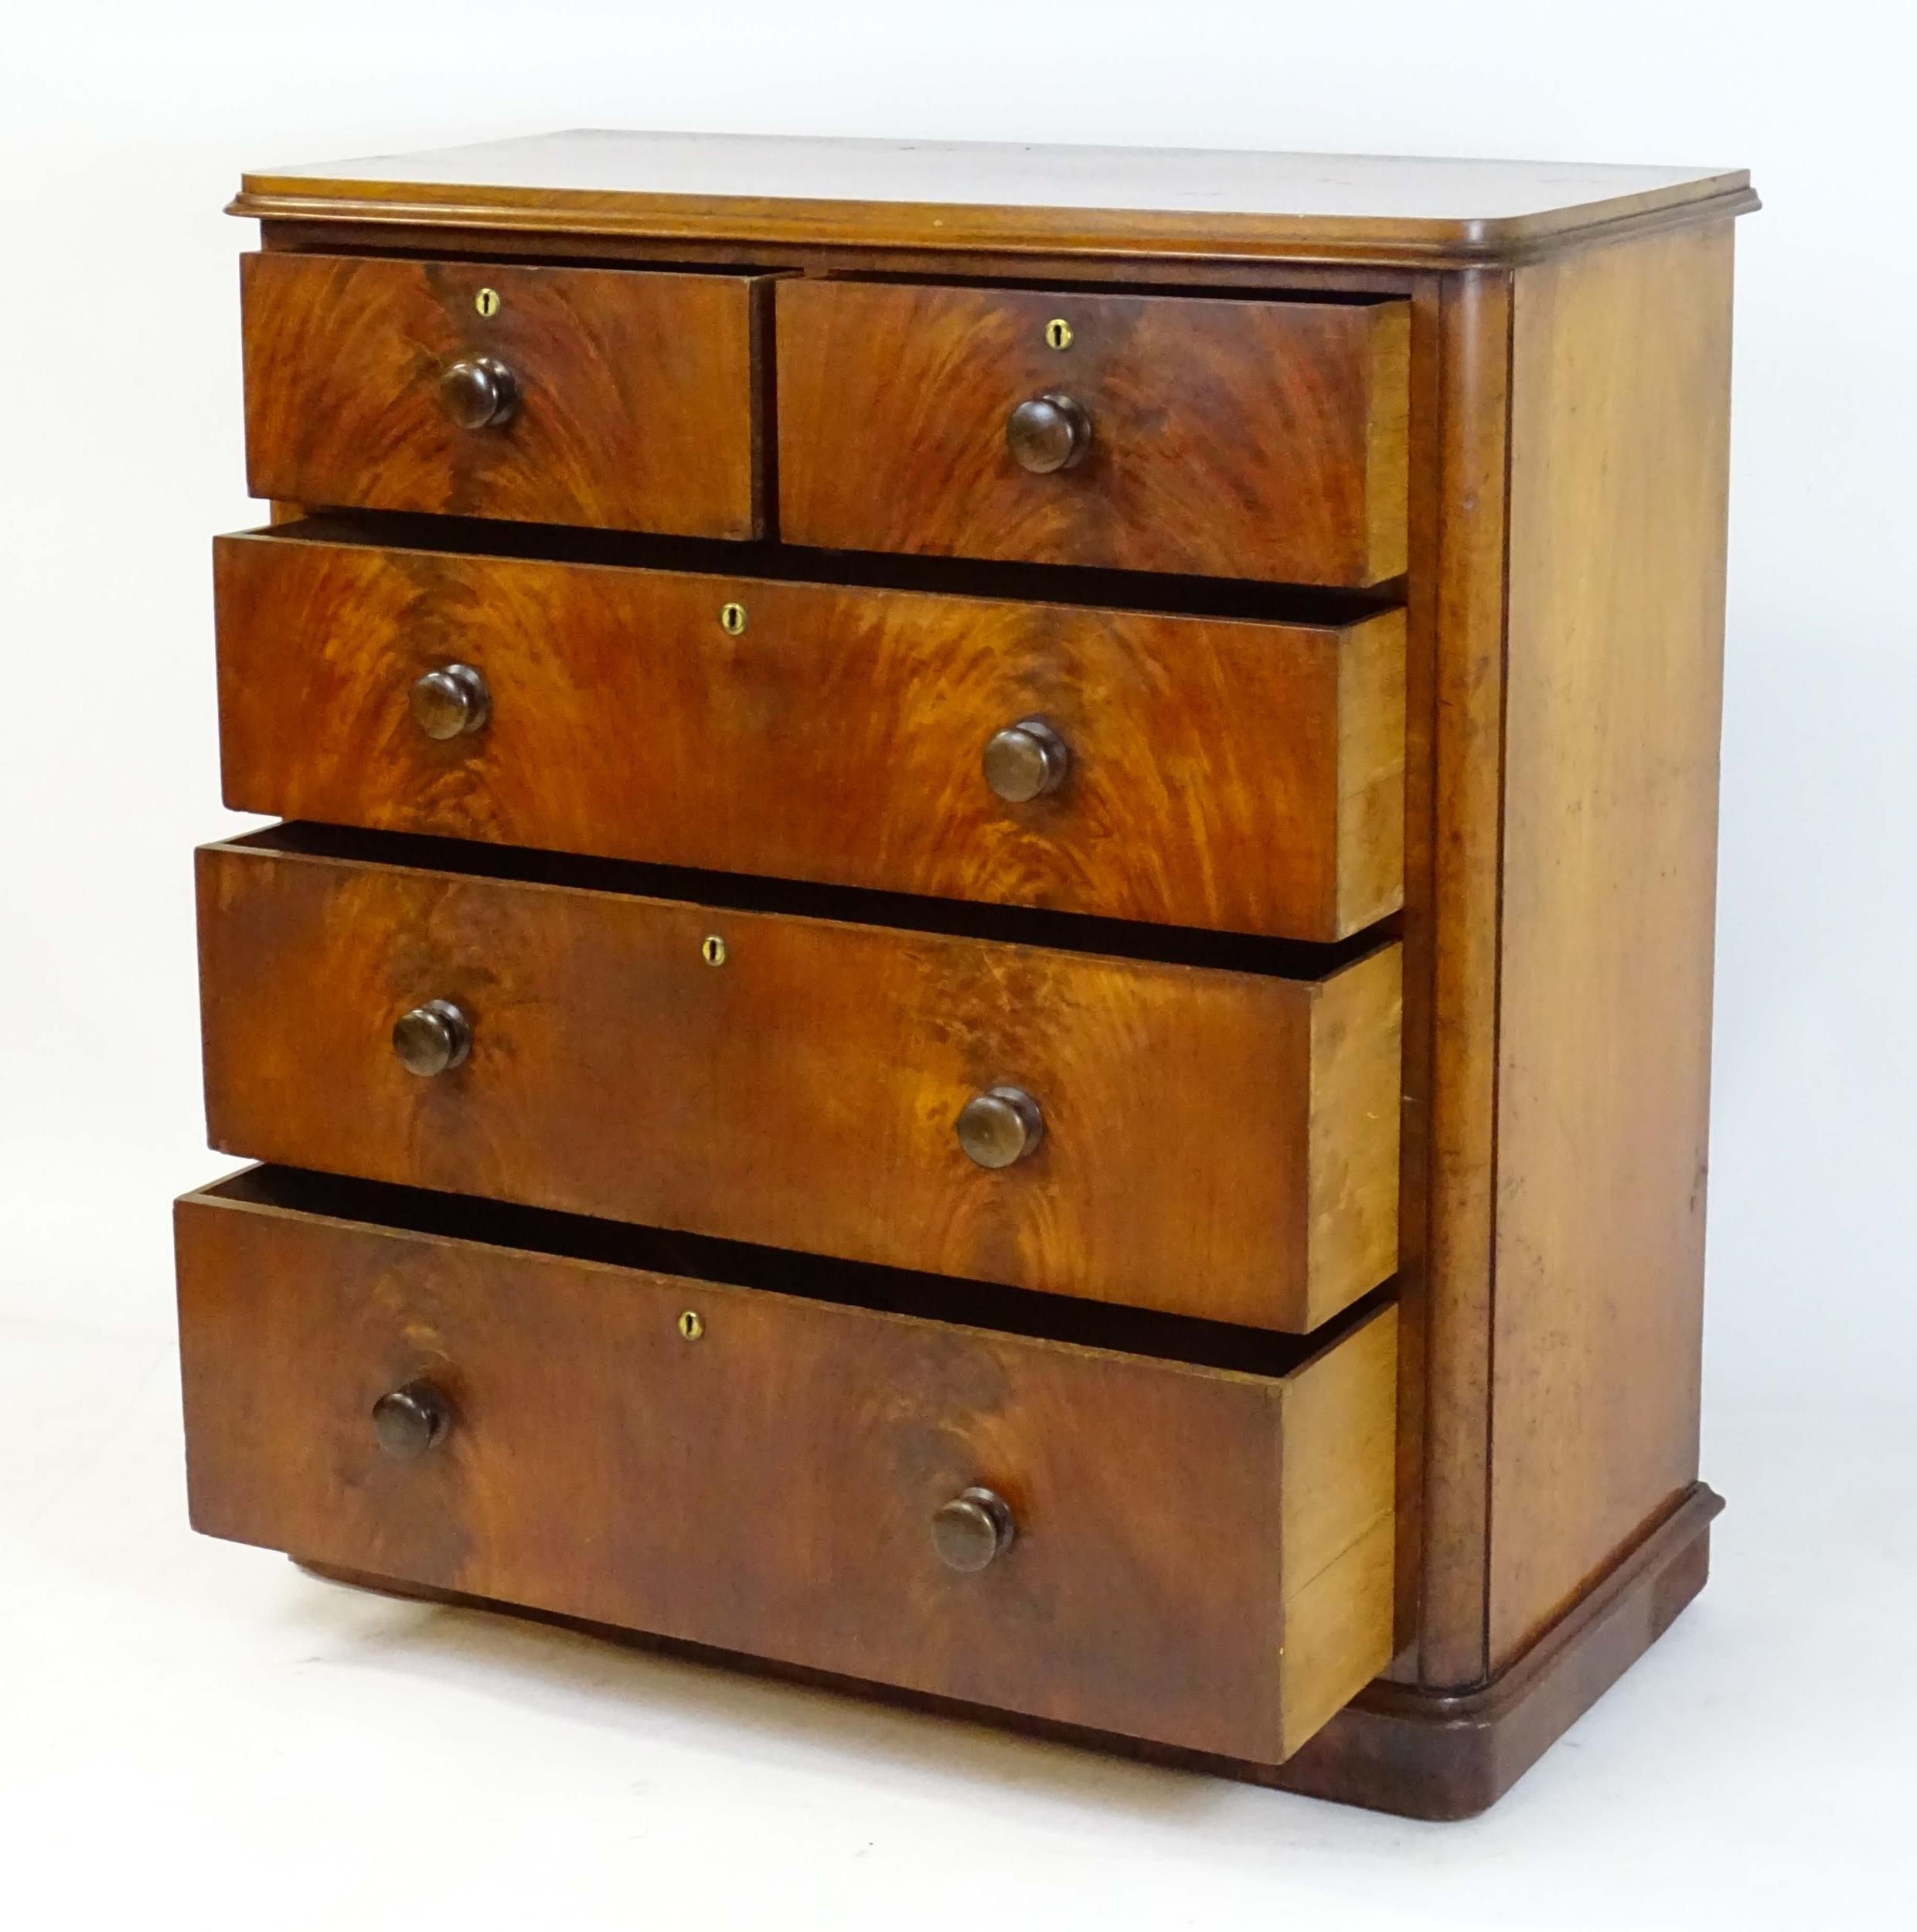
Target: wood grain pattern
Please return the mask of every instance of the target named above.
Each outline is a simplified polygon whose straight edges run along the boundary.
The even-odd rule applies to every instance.
[[[226,802],[237,810],[691,866],[1316,940],[1342,939],[1394,910],[1401,894],[1403,620],[1394,612],[1340,627],[1271,624],[257,536],[216,544],[222,759]],[[1071,747],[1071,773],[1061,792],[1018,805],[999,800],[984,782],[979,754],[993,732],[1036,714]],[[414,724],[406,700],[415,679],[453,660],[475,665],[492,691],[492,720],[475,735],[434,742]],[[728,636],[717,615],[734,599],[748,611],[745,631]]]
[[[192,1522],[203,1532],[298,1551],[305,1558],[741,1650],[1039,1716],[1273,1762],[1288,1756],[1381,1664],[1390,1642],[1388,1574],[1379,1590],[1377,1552],[1390,1512],[1394,1316],[1388,1308],[1288,1376],[1265,1379],[287,1210],[215,1189],[179,1206],[180,1325]],[[1006,1555],[974,1575],[943,1568],[928,1534],[931,1512],[971,1483],[988,1483],[1011,1504],[1019,1533]],[[449,1396],[455,1419],[446,1440],[417,1462],[393,1462],[376,1447],[368,1412],[383,1392],[424,1375]],[[676,1322],[688,1306],[703,1317],[702,1338],[683,1342]],[[1293,1648],[1291,1617],[1302,1598],[1312,1641]]]
[[[781,530],[787,541],[816,546],[1081,564],[1309,583],[1369,585],[1400,573],[1405,563],[1408,317],[1404,304],[1280,302],[795,280],[778,287],[776,305]],[[1054,389],[1071,393],[1094,425],[1089,454],[1074,467],[1043,475],[1022,470],[1006,447],[1006,419],[1017,404]],[[1047,345],[1051,319],[1067,321],[1072,341],[1063,352]]]
[[[1520,274],[1515,288],[1509,665],[1507,668],[1489,1621],[1493,1665],[1515,1654],[1697,1477],[1728,439],[1731,240],[1728,225],[1600,250]]]
[[[1312,1005],[1309,1075],[1312,1144],[1306,1207],[1310,1274],[1339,1282],[1369,1273],[1381,1254],[1398,1257],[1402,1050],[1402,951],[1394,946],[1372,954],[1324,980]],[[1336,1304],[1325,1300],[1314,1304],[1322,1315],[1333,1312]]]
[[[1395,1526],[1396,1648],[1386,1679],[1403,1685],[1418,1682],[1425,1546],[1423,1520],[1429,1304],[1430,1118],[1434,1018],[1430,996],[1436,934],[1434,912],[1434,785],[1441,537],[1445,527],[1439,468],[1429,455],[1444,417],[1445,277],[1422,276],[1411,290],[1411,475],[1408,499],[1404,809],[1405,903],[1398,919],[1403,990],[1400,1077],[1399,1270],[1394,1281],[1399,1315],[1398,1481]]]
[[[1427,1003],[1420,1032],[1430,1057],[1415,1078],[1426,1098],[1418,1132],[1424,1146],[1425,1221],[1421,1283],[1424,1393],[1419,1681],[1446,1690],[1482,1683],[1488,1672],[1485,1617],[1490,1414],[1490,1328],[1493,1222],[1506,571],[1505,491],[1510,402],[1510,277],[1499,272],[1450,277],[1443,293],[1439,378],[1442,403],[1429,454],[1439,499],[1434,542],[1435,628],[1420,807],[1428,807],[1430,944],[1414,999]]]
[[[441,512],[724,538],[756,536],[763,523],[760,377],[764,281],[750,276],[523,266],[492,263],[258,253],[243,258],[248,488],[254,495],[308,504]],[[464,430],[446,413],[437,386],[449,364],[478,355],[495,357],[512,370],[521,393],[516,413],[501,427]],[[482,318],[475,300],[488,287],[500,298],[496,315]]]
[[[1704,1586],[1709,1570],[1709,1523],[1722,1510],[1721,1499],[1699,1484],[1531,1644],[1486,1683],[1462,1692],[1436,1692],[1381,1681],[1360,1692],[1284,1767],[1272,1769],[1219,1763],[1188,1766],[1415,1818],[1448,1821],[1476,1816],[1498,1800],[1666,1630]]]
[[[1232,262],[1264,258],[1428,266],[1521,259],[1604,235],[1756,207],[1745,171],[1459,159],[914,141],[836,140],[584,130],[362,161],[249,172],[230,212],[265,218],[422,226],[711,244],[1080,254],[1108,264],[1183,256]]]
[[[200,853],[201,965],[209,1129],[215,1146],[264,1159],[1269,1327],[1307,1329],[1378,1284],[1394,1266],[1397,1116],[1384,1054],[1364,1079],[1313,1091],[1314,1012],[1327,996],[1349,1002],[1344,1025],[1396,1028],[1395,951],[1388,948],[1319,982],[1113,958],[992,941],[289,853],[246,842]],[[958,1146],[953,1124],[968,1098],[999,1082],[1023,1086],[1044,1110],[1046,1134],[1036,1154],[999,1172],[976,1168]],[[405,1072],[387,1038],[395,1018],[431,998],[451,999],[474,1017],[468,1063],[434,1080]],[[711,934],[728,948],[723,968],[701,957]]]
[[[1102,290],[1111,287],[1115,264],[1109,257],[948,248],[762,241],[744,250],[735,242],[686,233],[654,237],[638,230],[589,231],[560,229],[536,220],[531,226],[461,226],[455,243],[433,219],[410,223],[400,207],[382,213],[376,202],[370,221],[329,215],[310,205],[284,218],[268,215],[259,221],[260,246],[268,253],[334,254],[357,247],[417,257],[438,257],[455,246],[462,259],[682,270],[696,267],[736,273],[747,255],[755,272],[825,276],[890,277]],[[1331,260],[1234,256],[1226,263],[1175,254],[1133,256],[1123,263],[1124,287],[1132,291],[1163,286],[1167,291],[1296,298],[1406,297],[1425,277],[1415,270]]]
[[[342,539],[234,540],[220,560],[230,798],[375,832],[286,835],[203,860],[210,1104],[226,1145],[458,1189],[921,1267],[929,1386],[965,1308],[1057,1305],[1078,1321],[1174,1324],[1306,1350],[1294,1339],[1389,1273],[1397,1304],[1395,1506],[1346,1509],[1353,1393],[1322,1363],[1315,1397],[1273,1369],[1291,1438],[1249,1539],[1289,1566],[1328,1522],[1314,1575],[1286,1570],[1279,1676],[1244,1697],[1244,1729],[1302,1736],[1347,1696],[1355,1672],[1387,1672],[1285,1764],[1192,1743],[1234,1722],[1195,1654],[1175,1683],[1153,1526],[1126,1543],[1107,1486],[1097,1573],[1153,1578],[1148,1627],[1033,1669],[1059,1688],[949,1689],[856,1660],[815,1667],[1140,1753],[1418,1815],[1480,1808],[1641,1651],[1702,1583],[1713,1498],[1694,1484],[1715,747],[1723,560],[1729,216],[1757,205],[1742,173],[587,134],[250,177],[240,203],[288,264],[454,250],[489,283],[536,260],[622,284],[697,281],[751,291],[766,324],[764,526],[786,547],[696,556],[656,543],[444,525],[356,555]],[[1016,715],[1046,717],[1079,753],[1071,787],[1032,808],[999,805],[978,781],[977,740]],[[1040,1092],[1048,1124],[1039,1155],[997,1174],[963,1159],[952,1134],[961,1101],[979,1087],[1022,1080]],[[419,670],[484,653],[498,708],[479,737],[434,745],[412,729],[403,687]],[[1014,403],[1049,389],[1084,393],[1096,453],[1081,468],[1035,476],[1003,440]],[[478,1021],[478,1050],[444,1078],[415,1080],[386,1047],[391,1019],[417,998],[461,998]],[[1234,1464],[1203,1551],[1184,1548],[1202,1623],[1239,1600],[1248,1515]],[[332,1566],[521,1603],[521,1573],[461,1583],[361,1533]],[[1289,940],[1367,931],[1388,914],[1389,947],[1287,982]],[[764,876],[695,879],[501,849],[599,854]],[[448,1192],[440,1233],[469,1237],[505,1208]],[[852,886],[926,895],[865,903],[889,928],[796,916],[849,909]],[[1151,924],[1105,929],[1114,954],[1070,951],[1088,911]],[[1095,589],[1061,563],[1159,573]],[[763,1632],[714,1641],[813,1668]],[[736,594],[751,621],[737,640],[707,607]],[[477,842],[465,855],[404,844],[418,830]],[[386,430],[364,423],[356,460],[376,468]],[[480,1520],[489,1493],[455,1497],[455,1527]],[[1146,1398],[1146,1432],[1184,1428]],[[721,933],[731,947],[713,970],[696,956]]]
[[[418,1600],[519,1614],[607,1640],[836,1691],[878,1691],[887,1703],[955,1715],[1193,1773],[1230,1778],[1422,1820],[1451,1821],[1476,1816],[1496,1801],[1657,1640],[1695,1597],[1708,1577],[1710,1523],[1722,1509],[1721,1499],[1701,1484],[1515,1662],[1487,1685],[1463,1692],[1432,1692],[1380,1679],[1359,1692],[1282,1766],[1225,1757],[1027,1717],[705,1646],[676,1641],[326,1563],[302,1563],[308,1572],[330,1581]],[[1308,1587],[1287,1605],[1287,1658],[1296,1661],[1315,1592]]]

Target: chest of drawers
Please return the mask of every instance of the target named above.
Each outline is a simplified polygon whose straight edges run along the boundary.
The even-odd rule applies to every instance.
[[[248,478],[272,521],[215,546],[221,755],[226,803],[284,822],[203,850],[198,870],[207,1107],[213,1145],[260,1163],[178,1206],[182,1364],[192,1522],[353,1582],[522,1609],[1264,1783],[1433,1818],[1487,1805],[1646,1648],[1703,1583],[1715,1498],[1697,1481],[1697,1428],[1733,218],[1757,204],[1739,173],[582,134],[247,178],[234,209],[263,225],[242,277]]]

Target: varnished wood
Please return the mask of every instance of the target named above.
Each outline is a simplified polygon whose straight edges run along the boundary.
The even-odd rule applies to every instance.
[[[1498,1089],[1498,1182],[1493,1361],[1489,1641],[1494,1668],[1563,1611],[1617,1549],[1697,1479],[1729,412],[1731,244],[1728,226],[1648,240],[1522,271],[1515,284]]]
[[[1380,1682],[1361,1692],[1286,1764],[1273,1769],[1216,1764],[1206,1768],[1278,1787],[1436,1821],[1472,1818],[1489,1808],[1520,1778],[1676,1620],[1708,1577],[1710,1525],[1724,1506],[1713,1491],[1697,1484],[1592,1582],[1572,1606],[1483,1685],[1452,1692]]]
[[[1424,1343],[1418,1681],[1447,1689],[1478,1684],[1489,1674],[1485,1627],[1491,1298],[1506,541],[1504,496],[1510,398],[1508,277],[1489,270],[1452,278],[1442,296],[1440,417],[1429,458],[1435,471],[1435,626],[1426,782],[1418,801],[1430,810],[1428,901],[1433,936],[1420,995],[1428,1001],[1423,1139],[1425,1165],[1424,1264],[1418,1286]]]
[[[752,277],[449,261],[257,254],[243,259],[248,488],[254,495],[302,503],[434,512],[727,538],[755,536],[763,525],[760,374],[763,283]],[[493,427],[462,427],[449,413],[439,387],[448,368],[484,356],[511,369],[519,395],[509,420]],[[499,298],[497,313],[483,316],[475,304],[489,288]]]
[[[1405,296],[1432,271],[1296,258],[1169,255],[1114,258],[1111,255],[887,247],[849,243],[820,245],[769,241],[754,243],[748,252],[754,270],[829,276],[910,275],[921,279],[960,275],[968,281],[1100,289],[1121,273],[1125,287],[1299,294]],[[658,238],[632,230],[601,233],[554,227],[472,226],[460,223],[455,243],[461,258],[683,268],[692,266],[735,271],[746,253],[737,243],[679,234]],[[261,247],[267,252],[332,254],[347,245],[369,253],[418,258],[444,255],[453,243],[443,225],[359,219],[342,213],[262,219],[257,223]]]
[[[1429,1301],[1428,1236],[1433,1015],[1428,995],[1436,940],[1433,893],[1435,693],[1439,637],[1436,565],[1444,525],[1437,467],[1424,456],[1442,400],[1443,276],[1422,276],[1406,291],[1411,311],[1410,412],[1411,457],[1408,499],[1408,568],[1405,586],[1405,645],[1403,796],[1404,904],[1397,920],[1404,982],[1400,1069],[1401,1121],[1399,1185],[1399,1270],[1395,1280],[1400,1320],[1398,1506],[1395,1512],[1396,1647],[1385,1678],[1404,1684],[1418,1682],[1425,1545],[1423,1524]]]
[[[216,1147],[255,1158],[1270,1327],[1309,1329],[1389,1276],[1396,1247],[1398,953],[1388,945],[1316,982],[1093,954],[285,852],[243,842],[200,853],[201,971],[209,1133]],[[1034,1154],[994,1173],[967,1159],[955,1128],[968,1100],[1001,1083],[1028,1090],[1044,1111],[1045,1136]],[[441,1077],[417,1079],[393,1057],[393,1021],[430,998],[454,1002],[472,1020],[470,1057]],[[724,964],[706,962],[707,938],[723,941]]]
[[[192,1521],[206,1532],[293,1550],[308,1560],[709,1643],[1057,1720],[1275,1763],[1289,1755],[1380,1666],[1390,1647],[1388,1524],[1391,1500],[1394,1317],[1388,1308],[1279,1376],[1230,1372],[289,1210],[219,1188],[185,1199],[177,1211],[181,1345]],[[930,1521],[949,1498],[979,1483],[1005,1498],[1019,1529],[1001,1558],[967,1574],[938,1560]],[[370,1411],[383,1392],[425,1377],[444,1395],[453,1420],[431,1452],[397,1461],[380,1449]],[[703,1316],[700,1340],[683,1340],[678,1318],[689,1305]]]
[[[1702,1588],[1709,1573],[1710,1525],[1723,1509],[1721,1498],[1701,1484],[1532,1645],[1490,1682],[1466,1692],[1441,1692],[1379,1680],[1347,1702],[1285,1764],[1275,1766],[1192,1752],[896,1689],[737,1653],[637,1634],[625,1629],[297,1557],[304,1570],[332,1582],[405,1597],[529,1617],[620,1644],[830,1689],[875,1693],[890,1702],[1169,1766],[1437,1822],[1471,1818],[1496,1802],[1674,1622]]]
[[[215,1123],[245,1100],[247,1145],[414,1179],[666,1218],[721,1207],[805,1269],[807,1250],[911,1257],[931,1369],[972,1298],[1173,1328],[1151,1352],[1217,1364],[1219,1335],[1302,1348],[1267,1324],[1337,1318],[1315,1280],[1396,1273],[1395,1501],[1285,1601],[1285,1663],[1323,1693],[1289,1707],[1288,1736],[1318,1724],[1360,1667],[1381,1675],[1286,1764],[1130,1739],[1139,1753],[1426,1817],[1481,1809],[1645,1647],[1702,1583],[1712,1498],[1694,1482],[1731,216],[1755,204],[1742,175],[592,136],[250,179],[242,199],[276,257],[458,257],[489,280],[533,264],[621,280],[745,281],[808,325],[788,332],[761,420],[769,539],[726,558],[648,540],[361,519],[226,545],[220,558],[228,770],[253,802],[387,830],[282,836],[308,857],[213,856],[208,876],[275,867],[212,918]],[[1364,400],[1364,468],[1265,467],[1285,368],[1347,427]],[[409,1075],[386,1041],[399,1012],[451,993],[477,1016],[468,1064]],[[435,743],[411,721],[404,691],[485,644],[489,717]],[[1030,1085],[1034,1126],[1006,1166],[974,1167],[952,1130],[969,1098]],[[1387,358],[1280,357],[1255,331],[1318,313],[1397,331]],[[749,611],[736,636],[656,619],[692,586]],[[1041,412],[1021,467],[1007,418],[1043,395],[1084,408],[1088,442]],[[659,883],[505,844],[706,867]],[[1092,496],[1112,450],[1147,451],[1142,495]],[[457,1241],[509,1209],[446,1192],[435,1226]],[[1045,491],[1098,513],[1033,526],[1006,489]],[[968,1582],[1010,1574],[1027,1524],[1009,1495],[1010,1538]],[[1124,917],[1106,958],[1086,954],[1078,913]],[[1028,722],[1053,738],[1016,744],[986,782],[984,743]],[[1388,920],[1386,950],[1295,949]],[[497,1014],[492,1112],[465,1111]],[[880,998],[843,947],[883,943],[888,964]],[[857,1134],[883,1073],[894,1108],[877,1143]],[[477,841],[465,856],[403,841],[416,829]],[[1082,1173],[1062,1158],[1088,1119],[1100,1145]],[[617,730],[619,692],[650,713],[644,738]],[[302,964],[290,1000],[268,985],[282,958]],[[851,1277],[805,1291],[854,1308]],[[1316,1383],[1326,1428],[1353,1398]],[[690,1169],[686,1122],[718,1135]],[[850,1043],[868,1084],[836,1085]],[[330,864],[353,883],[287,886]],[[944,764],[949,721],[976,742]]]
[[[428,152],[248,172],[231,212],[250,216],[639,236],[663,240],[902,248],[1258,257],[1432,266],[1518,259],[1590,238],[1685,219],[1741,213],[1757,205],[1744,171],[1367,156],[577,131]]]
[[[1312,583],[1367,585],[1396,576],[1404,568],[1408,315],[1402,304],[1265,302],[996,289],[795,279],[779,286],[776,304],[781,534],[792,543],[1119,567]],[[1064,389],[1090,421],[1088,453],[1051,474],[1031,474],[1006,446],[1007,417],[1025,401]],[[1047,325],[1057,318],[1071,327],[1069,348],[1050,347]]]
[[[1402,618],[1391,612],[1341,626],[1283,624],[413,549],[308,538],[223,538],[215,549],[223,781],[231,808],[281,816],[1315,940],[1344,937],[1393,911],[1401,894]],[[993,734],[1035,714],[1070,747],[1069,775],[1055,793],[1013,805],[993,795],[981,758]],[[484,728],[435,742],[408,709],[415,681],[463,660],[483,674],[492,709]],[[735,600],[747,611],[745,630],[728,636],[718,614]]]

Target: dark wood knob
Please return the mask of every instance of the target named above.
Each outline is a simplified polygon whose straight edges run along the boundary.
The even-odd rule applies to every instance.
[[[491,711],[490,693],[483,676],[476,668],[462,663],[454,663],[424,674],[414,682],[409,697],[412,715],[421,730],[431,739],[443,741],[480,731],[488,722]]]
[[[1019,404],[1011,413],[1006,424],[1006,439],[1011,454],[1021,467],[1034,474],[1047,474],[1073,467],[1082,461],[1090,448],[1092,435],[1091,421],[1084,408],[1067,394],[1052,391]]]
[[[413,1461],[424,1456],[444,1437],[452,1423],[450,1406],[440,1391],[430,1381],[418,1379],[381,1396],[373,1406],[372,1417],[376,1437],[382,1450],[398,1461]]]
[[[931,1519],[931,1538],[939,1559],[952,1570],[967,1573],[981,1570],[1008,1549],[1015,1539],[1016,1527],[1010,1508],[1001,1497],[988,1488],[972,1485],[939,1509]]]
[[[504,424],[514,413],[519,399],[518,383],[510,369],[494,357],[482,355],[455,362],[443,371],[439,386],[441,400],[453,420],[461,427],[473,430]]]
[[[1007,802],[1023,803],[1056,791],[1064,783],[1071,766],[1069,749],[1061,737],[1042,720],[1028,718],[995,733],[983,748],[982,763],[986,782],[994,794]]]
[[[434,998],[403,1014],[395,1022],[391,1034],[393,1051],[408,1071],[423,1078],[441,1074],[463,1063],[470,1053],[473,1032],[468,1016],[451,1002]]]
[[[1044,1120],[1038,1103],[1026,1091],[1013,1086],[996,1086],[968,1100],[958,1117],[955,1128],[963,1152],[978,1165],[990,1169],[1003,1168],[1030,1155],[1038,1147],[1044,1134]]]

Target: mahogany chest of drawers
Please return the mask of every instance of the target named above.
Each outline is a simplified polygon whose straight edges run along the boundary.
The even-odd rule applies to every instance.
[[[192,1522],[354,1581],[550,1614],[1307,1792],[1435,1818],[1486,1805],[1646,1646],[1702,1584],[1714,1509],[1696,1462],[1733,217],[1757,204],[1741,173],[585,134],[247,179],[234,209],[263,226],[242,274],[247,473],[272,522],[215,546],[221,748],[226,803],[285,822],[203,850],[198,869],[207,1110],[213,1145],[261,1163],[179,1204],[180,1334]]]

